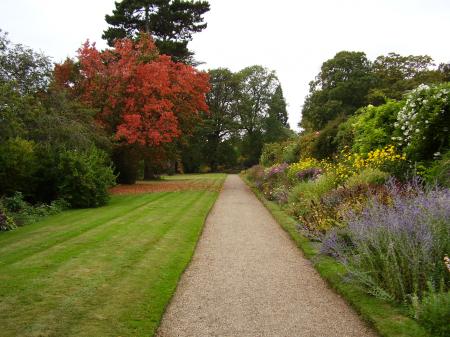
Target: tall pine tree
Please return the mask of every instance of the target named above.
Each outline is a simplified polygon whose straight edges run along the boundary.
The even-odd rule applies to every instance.
[[[204,30],[207,25],[204,21],[203,14],[209,11],[210,7],[207,1],[160,0],[159,0],[124,0],[115,3],[116,8],[111,15],[106,15],[105,20],[111,26],[104,33],[102,37],[107,40],[109,45],[113,46],[116,39],[128,37],[133,38],[137,36],[139,32],[145,32],[152,35],[161,54],[166,54],[171,56],[176,61],[191,63],[193,62],[193,53],[188,50],[187,46],[188,42],[192,40],[192,34]]]
[[[287,107],[286,103],[281,86],[282,85],[278,85],[273,94],[269,103],[268,113],[266,118],[264,122],[265,134],[264,139],[266,143],[271,143],[285,140],[290,137],[291,132],[289,128],[288,121]]]

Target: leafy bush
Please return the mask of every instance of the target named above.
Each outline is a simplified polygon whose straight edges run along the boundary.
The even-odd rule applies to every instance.
[[[17,191],[10,197],[4,197],[1,201],[2,204],[8,212],[15,213],[19,212],[25,209],[29,206],[25,200],[24,199],[22,192]]]
[[[430,168],[426,171],[425,175],[428,182],[432,184],[437,184],[444,187],[450,188],[450,151],[447,151],[442,157],[441,159],[434,161]]]
[[[366,107],[359,109],[356,114],[340,125],[337,139],[342,143],[348,143],[346,140],[348,132],[352,132],[353,140],[351,147],[353,152],[360,153],[367,153],[377,148],[385,147],[392,142],[391,138],[393,134],[394,128],[398,113],[403,106],[404,102],[390,101],[378,107],[370,105]]]
[[[349,224],[345,234],[346,240],[336,231],[331,231],[327,236],[322,247],[323,251],[339,258],[346,266],[353,281],[360,285],[368,292],[376,296],[401,303],[411,300],[414,295],[421,298],[426,291],[428,281],[438,285],[442,280],[447,291],[450,284],[450,274],[442,261],[443,256],[450,250],[450,190],[444,189],[423,190],[417,182],[408,184],[402,188],[391,182],[387,187],[389,192],[390,202],[382,202],[372,199],[360,214],[347,213],[343,219]]]
[[[269,143],[271,144],[266,144],[264,145],[260,159],[260,163],[265,167],[269,167],[275,164],[280,163],[283,161],[283,153],[284,147],[282,143]]]
[[[290,141],[292,142],[287,142],[282,154],[283,156],[281,161],[289,164],[294,163],[299,160],[300,156],[300,148],[299,143],[295,141],[294,142]]]
[[[37,165],[37,159],[35,153],[35,143],[19,138],[14,138],[0,144],[0,195],[10,195],[16,191],[21,191],[30,194],[33,188],[33,178]]]
[[[345,117],[340,116],[328,122],[325,126],[318,134],[311,146],[310,150],[313,157],[319,159],[323,159],[331,157],[337,152],[338,148],[337,136],[339,129],[339,125],[345,121]]]
[[[336,187],[336,180],[334,176],[330,174],[321,175],[317,180],[301,182],[295,186],[291,194],[291,201],[295,202],[304,199],[314,200],[318,200],[323,194],[331,190]]]
[[[419,301],[416,297],[413,304],[414,317],[426,328],[433,333],[433,336],[440,337],[445,337],[450,335],[450,292],[441,291],[437,292],[433,290]]]
[[[400,111],[397,116],[397,120],[394,125],[395,129],[393,139],[397,144],[407,154],[408,158],[417,161],[433,159],[433,154],[439,153],[443,153],[449,148],[450,136],[449,138],[450,102],[450,83],[433,86],[421,85],[407,95],[405,105]]]
[[[360,185],[380,185],[384,184],[387,180],[389,176],[389,174],[380,170],[381,169],[367,167],[356,174],[348,178],[345,183],[345,186],[349,188]]]
[[[42,217],[58,213],[70,206],[63,199],[55,200],[49,204],[40,204],[32,205],[25,201],[22,192],[15,192],[13,196],[9,197],[3,197],[0,201],[0,207],[8,220],[9,219],[12,226],[10,229],[15,229],[17,224],[21,226],[38,221]]]
[[[319,131],[315,131],[317,132],[302,133],[298,139],[300,160],[313,157],[315,143],[320,133]]]
[[[15,223],[11,217],[6,214],[5,210],[3,210],[0,206],[0,231],[7,231],[15,229],[17,227]]]
[[[309,221],[309,217],[315,210],[316,205],[319,203],[321,196],[336,187],[336,178],[331,174],[319,176],[316,180],[309,180],[298,183],[292,190],[289,195],[289,206],[288,213],[303,221],[306,226],[313,230],[323,230],[320,225],[312,221]]]
[[[61,151],[59,158],[58,171],[60,179],[58,183],[58,191],[59,197],[67,201],[71,206],[76,208],[87,207],[97,207],[106,203],[109,199],[108,188],[114,184],[115,178],[112,168],[105,153],[95,148],[91,148],[89,151],[81,152],[74,150]]]

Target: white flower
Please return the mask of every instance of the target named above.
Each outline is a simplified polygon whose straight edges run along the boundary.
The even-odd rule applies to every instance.
[[[441,155],[441,153],[439,152],[437,152],[432,155],[435,157],[437,157]]]
[[[425,120],[425,123],[428,124],[430,122],[427,120]]]
[[[418,129],[416,129],[415,132],[418,133],[421,131]]]

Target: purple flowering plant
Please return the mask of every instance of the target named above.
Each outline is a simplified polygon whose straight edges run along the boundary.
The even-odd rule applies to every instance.
[[[323,170],[320,168],[316,167],[312,167],[298,172],[296,173],[296,177],[300,180],[314,180],[323,173]]]
[[[401,187],[392,181],[386,185],[389,192],[389,202],[382,202],[374,196],[360,214],[349,212],[343,217],[349,227],[342,229],[336,229],[329,232],[323,241],[322,252],[333,256],[342,261],[347,268],[351,279],[375,296],[401,303],[409,302],[414,295],[421,298],[428,289],[428,282],[437,285],[443,283],[445,292],[450,288],[450,275],[442,259],[450,251],[450,189],[424,189],[419,182],[416,180]]]

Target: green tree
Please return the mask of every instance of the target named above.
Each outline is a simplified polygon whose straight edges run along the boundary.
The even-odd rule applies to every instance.
[[[373,64],[373,71],[377,81],[376,87],[388,98],[400,100],[406,91],[414,89],[420,84],[425,83],[429,84],[443,82],[445,77],[443,72],[437,70],[433,70],[433,59],[427,55],[414,55],[404,56],[394,53],[389,53],[389,55],[377,57]]]
[[[208,25],[204,23],[203,14],[209,11],[210,7],[207,1],[160,0],[159,0],[124,0],[115,3],[116,8],[111,15],[106,15],[105,20],[111,26],[104,31],[103,38],[107,40],[109,45],[113,46],[115,40],[121,38],[134,38],[141,32],[145,32],[152,35],[161,54],[166,54],[172,56],[175,60],[185,62],[192,62],[193,53],[188,50],[187,46],[188,42],[192,40],[192,34],[201,31]]]
[[[0,84],[8,83],[21,94],[34,94],[47,88],[51,77],[52,64],[50,58],[42,54],[34,52],[33,50],[20,44],[13,44],[7,39],[7,34],[0,29]]]
[[[310,82],[310,92],[305,101],[302,111],[302,119],[300,126],[308,131],[312,131],[321,129],[330,121],[341,115],[348,116],[352,114],[360,107],[367,105],[367,95],[370,89],[374,87],[375,81],[371,68],[371,63],[363,52],[357,52],[341,51],[335,55],[335,57],[323,63],[320,72],[314,81]]]
[[[286,102],[284,98],[282,89],[280,84],[278,85],[269,103],[268,116],[266,117],[264,125],[265,135],[264,139],[265,143],[271,143],[285,140],[294,135],[290,129],[288,123],[288,116],[286,106]]]
[[[269,114],[270,104],[275,93],[276,89],[279,85],[278,79],[274,71],[270,71],[262,66],[256,65],[244,69],[237,73],[237,77],[239,81],[239,87],[237,103],[237,118],[239,126],[243,133],[242,150],[242,154],[245,158],[245,165],[253,165],[258,163],[264,142],[264,130],[265,120]]]
[[[202,130],[205,142],[204,145],[204,157],[213,171],[216,170],[219,164],[225,164],[220,162],[222,144],[229,138],[236,128],[236,101],[239,84],[236,75],[232,73],[229,69],[221,68],[209,71],[211,91],[206,95],[209,108],[209,113],[205,114],[203,119]]]
[[[438,70],[441,74],[443,82],[450,82],[450,63],[442,63],[438,65]]]

